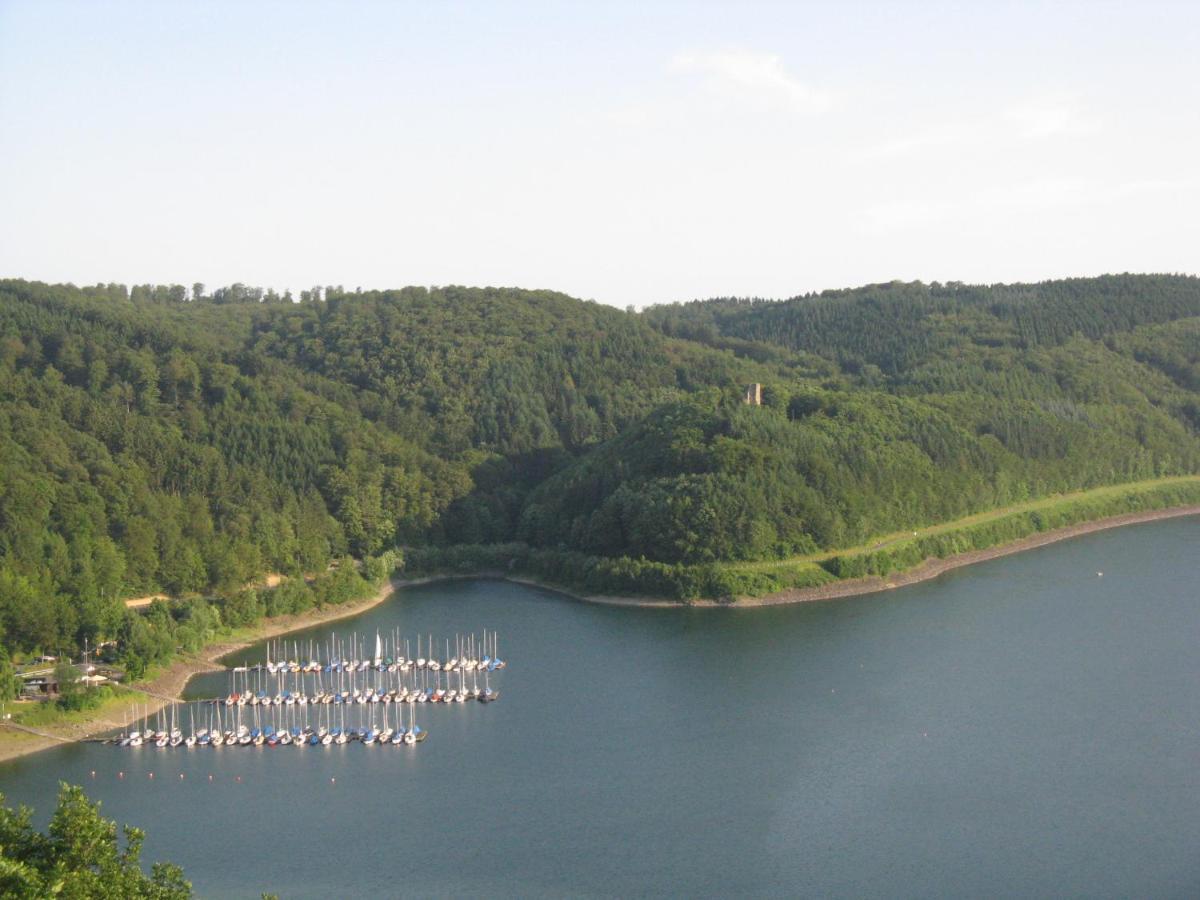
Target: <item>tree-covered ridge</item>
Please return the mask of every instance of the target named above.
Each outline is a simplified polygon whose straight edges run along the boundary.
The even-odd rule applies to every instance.
[[[255,318],[254,354],[283,360],[378,395],[381,416],[398,430],[429,434],[429,447],[454,457],[475,449],[509,456],[555,446],[575,450],[611,437],[657,404],[722,375],[729,361],[702,348],[666,340],[639,317],[595,303],[584,303],[554,292],[446,287],[358,293],[328,292],[324,303],[270,309]]]
[[[892,283],[806,295],[783,301],[720,299],[654,307],[646,312],[647,319],[665,333],[735,350],[737,341],[763,342],[827,357],[853,372],[872,365],[890,376],[966,346],[1028,348],[1060,345],[1077,336],[1096,339],[1142,326],[1200,315],[1200,278],[1170,275],[1115,275],[1027,284],[985,286],[960,284]]]
[[[457,462],[470,472],[474,490],[452,503],[428,537],[450,542],[504,541],[513,536],[528,492],[576,456],[614,436],[664,402],[674,401],[710,384],[733,384],[769,370],[695,343],[665,338],[636,315],[552,292],[448,287],[349,293],[329,288],[323,302],[257,310],[251,344],[254,358],[268,358],[354,386],[365,414],[416,440],[439,457]]]

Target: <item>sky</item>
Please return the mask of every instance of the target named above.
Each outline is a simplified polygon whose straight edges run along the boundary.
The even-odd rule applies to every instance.
[[[780,297],[896,279],[996,283],[1118,272],[1200,272],[1200,3],[730,3],[187,2],[0,2],[0,276],[75,282],[250,284],[296,291],[317,285],[371,288],[457,284],[547,288],[622,307],[718,296]]]

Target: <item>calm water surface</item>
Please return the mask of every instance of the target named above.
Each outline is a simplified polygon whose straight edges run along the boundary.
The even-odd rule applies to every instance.
[[[508,667],[501,702],[422,710],[430,740],[416,749],[351,746],[301,750],[133,751],[94,745],[66,747],[0,766],[0,791],[48,815],[59,779],[82,783],[108,816],[148,829],[144,860],[166,858],[182,864],[201,897],[257,897],[264,889],[289,897],[430,895],[575,896],[687,895],[1195,897],[1200,889],[1200,521],[1193,517],[1106,532],[954,572],[934,582],[862,599],[761,610],[637,610],[592,606],[500,581],[455,582],[404,590],[388,603],[332,630],[449,634],[497,628]],[[329,626],[307,633],[323,641]]]

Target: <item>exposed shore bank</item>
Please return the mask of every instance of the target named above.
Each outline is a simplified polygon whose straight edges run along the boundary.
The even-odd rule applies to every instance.
[[[701,600],[686,602],[663,598],[581,594],[567,587],[495,570],[391,579],[374,594],[360,601],[265,620],[253,627],[239,631],[235,637],[208,645],[198,654],[181,657],[153,679],[133,685],[120,702],[111,701],[93,715],[38,728],[39,733],[9,725],[0,728],[0,762],[64,743],[105,735],[121,727],[121,714],[136,708],[139,714],[155,713],[173,699],[180,699],[188,681],[196,674],[224,669],[220,660],[255,643],[303,629],[356,616],[384,602],[399,588],[450,580],[492,578],[542,588],[584,602],[615,606],[645,608],[704,608],[741,609],[830,600],[882,592],[936,578],[948,571],[1106,529],[1172,518],[1200,515],[1200,504],[1107,517],[1041,533],[986,549],[958,554],[943,559],[931,558],[914,568],[890,576],[849,579],[817,587],[790,590],[771,595],[728,602]]]
[[[1014,554],[1103,530],[1166,519],[1200,515],[1200,504],[1183,507],[1124,514],[1077,524],[1036,534],[990,548],[958,554],[945,558],[929,558],[915,568],[883,578],[876,576],[859,579],[849,579],[818,587],[786,591],[758,598],[751,598],[724,605],[739,608],[828,600],[881,592],[933,579],[948,571],[981,562]]]

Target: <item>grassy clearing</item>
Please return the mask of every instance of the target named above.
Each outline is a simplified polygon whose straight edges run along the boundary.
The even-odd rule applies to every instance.
[[[133,708],[134,704],[144,702],[144,695],[115,685],[97,689],[110,693],[98,705],[89,709],[70,711],[64,710],[54,701],[9,704],[7,711],[12,713],[12,722],[40,730],[53,732],[57,729],[75,726],[87,726],[98,720],[120,722],[121,715]]]
[[[0,761],[9,759],[42,749],[50,744],[46,739],[10,727],[0,727]]]
[[[968,529],[973,526],[1004,519],[1015,515],[1036,512],[1052,512],[1071,508],[1080,502],[1101,501],[1119,498],[1124,499],[1141,496],[1149,498],[1164,488],[1196,486],[1200,487],[1200,475],[1147,480],[1117,485],[1110,485],[1084,491],[1054,495],[979,513],[956,520],[875,537],[860,545],[788,558],[784,560],[769,560],[737,564],[737,568],[749,571],[775,571],[778,567],[809,563],[818,565],[823,561],[836,557],[847,557],[863,555],[901,542]]]

